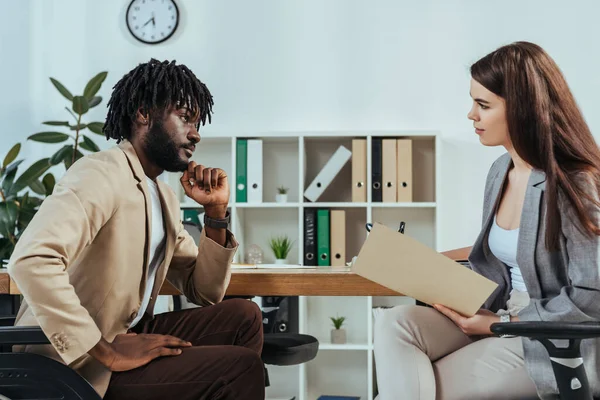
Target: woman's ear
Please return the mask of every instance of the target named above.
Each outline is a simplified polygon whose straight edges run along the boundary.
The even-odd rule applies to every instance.
[[[148,114],[144,112],[144,110],[140,108],[137,112],[136,115],[136,123],[142,125],[148,125],[149,121],[149,119]]]

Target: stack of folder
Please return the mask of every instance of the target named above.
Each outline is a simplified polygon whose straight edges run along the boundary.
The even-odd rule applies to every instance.
[[[382,138],[372,138],[371,167],[371,202],[413,202],[412,157],[412,139]],[[352,202],[367,202],[367,146],[366,139],[352,139]]]
[[[346,219],[345,210],[332,210],[325,208],[305,208],[304,213],[304,256],[303,265],[307,266],[334,267],[344,267],[346,262],[345,240],[346,230]]]
[[[261,139],[247,139],[237,139],[236,146],[236,203],[263,203],[263,144]]]

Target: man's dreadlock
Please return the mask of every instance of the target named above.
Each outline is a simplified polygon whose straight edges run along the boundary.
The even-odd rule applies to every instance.
[[[137,111],[141,108],[143,112],[149,114],[151,120],[157,111],[163,111],[167,106],[187,107],[193,115],[199,115],[199,121],[196,127],[199,130],[200,124],[205,125],[207,117],[210,124],[213,103],[213,99],[207,87],[184,65],[176,65],[176,61],[169,61],[160,62],[152,58],[148,63],[140,64],[126,75],[114,86],[112,95],[108,103],[108,112],[103,131],[108,139],[116,139],[118,144],[122,139],[130,139],[132,128],[132,122],[135,121]]]

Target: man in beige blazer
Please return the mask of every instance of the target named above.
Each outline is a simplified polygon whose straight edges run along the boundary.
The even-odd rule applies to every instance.
[[[116,147],[87,156],[74,163],[44,202],[19,241],[8,266],[9,272],[25,297],[15,324],[40,326],[52,344],[17,349],[40,353],[68,364],[89,381],[100,395],[107,399],[264,399],[264,371],[260,356],[262,348],[262,320],[260,311],[254,303],[246,300],[222,300],[229,282],[232,259],[237,249],[237,242],[227,229],[229,188],[224,170],[198,165],[190,159],[200,139],[197,129],[211,117],[213,101],[209,91],[185,65],[152,60],[133,69],[116,84],[110,100],[104,133],[119,143]],[[156,178],[165,170],[183,172],[181,182],[186,195],[204,207],[207,218],[198,246],[182,226],[178,199],[170,188]],[[153,316],[155,300],[166,278],[191,301],[204,307]]]

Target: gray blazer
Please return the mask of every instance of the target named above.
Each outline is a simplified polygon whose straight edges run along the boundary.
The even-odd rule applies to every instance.
[[[559,250],[551,253],[545,247],[546,219],[546,206],[544,197],[546,176],[543,171],[533,170],[530,176],[521,217],[517,254],[517,261],[532,302],[518,314],[520,321],[548,321],[579,322],[600,320],[600,237],[588,237],[582,231],[572,208],[561,201],[559,207],[562,220],[562,231]],[[488,174],[484,198],[482,229],[473,246],[469,259],[472,269],[500,285],[482,307],[495,312],[505,307],[511,288],[509,269],[491,253],[488,244],[488,235],[500,198],[501,191],[512,163],[510,155],[506,153],[494,162]],[[537,388],[538,394],[542,399],[557,399],[558,390],[547,352],[540,342],[524,338],[523,345],[526,367]],[[600,339],[585,339],[581,344],[585,368],[594,397],[600,396]],[[596,209],[589,209],[599,220],[600,212]]]

